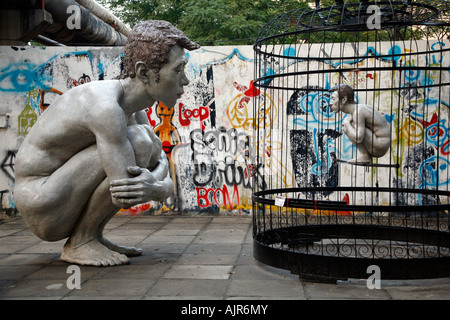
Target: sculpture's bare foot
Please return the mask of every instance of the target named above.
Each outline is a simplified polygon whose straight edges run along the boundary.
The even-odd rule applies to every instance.
[[[92,240],[80,246],[75,248],[68,243],[65,244],[61,256],[61,260],[68,262],[82,265],[103,266],[112,266],[126,264],[129,262],[129,259],[124,255],[109,249],[100,243],[96,240]]]
[[[142,249],[134,247],[130,247],[122,246],[115,244],[111,242],[105,238],[102,237],[99,241],[111,250],[127,256],[128,257],[133,257],[142,255]]]

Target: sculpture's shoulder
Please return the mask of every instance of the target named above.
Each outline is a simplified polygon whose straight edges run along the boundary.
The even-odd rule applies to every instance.
[[[120,106],[118,102],[120,93],[116,81],[103,80],[84,84],[69,90],[56,100],[46,109],[33,127],[30,133],[31,137],[44,137],[48,140],[62,139],[61,137],[75,136],[80,134],[84,135],[100,124],[107,122],[113,117],[121,111]]]
[[[117,102],[122,92],[121,87],[119,82],[115,80],[103,80],[99,81],[93,81],[71,89],[64,94],[69,98],[74,102],[72,103],[85,104],[89,107],[92,107],[98,105]]]
[[[119,82],[114,80],[103,80],[101,81],[95,81],[81,85],[66,92],[66,99],[72,107],[70,113],[77,113],[72,116],[77,117],[79,116],[88,119],[97,120],[94,118],[101,117],[114,116],[114,113],[122,109],[119,104],[122,90]]]
[[[354,115],[356,119],[357,115],[359,117],[365,117],[363,118],[372,117],[373,115],[373,114],[378,112],[371,106],[367,104],[357,104],[355,110]]]

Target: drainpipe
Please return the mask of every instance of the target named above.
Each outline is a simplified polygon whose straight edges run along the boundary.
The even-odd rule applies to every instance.
[[[126,44],[127,37],[114,29],[109,25],[92,14],[85,8],[73,0],[45,0],[45,10],[51,13],[54,21],[63,27],[58,32],[63,34],[66,33],[79,36],[89,41],[90,43],[95,44],[122,46]],[[69,6],[75,6],[79,7],[81,16],[80,19],[80,29],[76,29],[70,30],[66,28],[68,19],[72,16],[73,12],[71,10],[67,10]],[[47,28],[46,32],[55,33],[54,26]]]
[[[115,29],[122,34],[126,36],[131,32],[131,29],[126,25],[118,18],[94,0],[74,0],[79,4],[84,7],[92,13],[103,21],[111,26]]]

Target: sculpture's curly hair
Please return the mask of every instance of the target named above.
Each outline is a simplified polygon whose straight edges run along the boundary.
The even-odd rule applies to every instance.
[[[192,41],[181,31],[168,22],[161,20],[149,20],[139,23],[134,27],[129,35],[125,48],[123,64],[123,69],[119,78],[122,79],[129,77],[133,78],[136,76],[135,69],[136,62],[142,61],[146,63],[149,68],[155,72],[156,76],[156,81],[159,81],[159,72],[163,65],[168,62],[168,54],[173,46],[177,44],[186,49],[193,50],[200,48],[198,44]]]
[[[347,97],[347,101],[350,103],[351,103],[355,102],[354,97],[355,97],[353,88],[350,86],[346,84],[338,84],[330,89],[330,90],[328,91],[333,92],[337,91],[339,95],[339,99],[342,99],[343,97]]]

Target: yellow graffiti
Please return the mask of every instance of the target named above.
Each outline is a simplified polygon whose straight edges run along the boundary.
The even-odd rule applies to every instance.
[[[240,128],[251,133],[254,125],[263,135],[253,144],[256,148],[258,154],[264,158],[265,166],[269,174],[275,174],[284,187],[291,187],[293,184],[293,178],[292,174],[282,162],[277,157],[274,151],[278,151],[282,149],[282,144],[278,141],[273,141],[271,137],[272,129],[273,124],[277,115],[277,107],[270,96],[262,92],[256,97],[252,97],[252,99],[259,99],[254,103],[259,103],[256,113],[252,118],[248,109],[248,103],[252,100],[242,92],[233,98],[227,107],[226,113],[231,124],[235,129]]]
[[[416,145],[422,142],[424,138],[424,129],[421,123],[414,120],[408,117],[403,119],[403,124],[399,124],[398,120],[394,122],[395,129],[394,132],[395,138],[392,139],[391,148],[392,157],[395,163],[403,163],[403,155],[404,151],[409,149],[409,147]],[[398,177],[403,177],[403,175],[400,168],[396,170]]]
[[[233,127],[234,128],[241,128],[247,131],[252,131],[255,118],[249,116],[248,105],[250,98],[241,93],[239,93],[229,104],[226,111],[228,119]],[[260,104],[258,108],[256,124],[259,128],[272,128],[272,125],[277,115],[277,109],[272,99],[267,94],[261,93],[262,97],[255,98],[260,100]]]
[[[252,119],[248,117],[248,112],[247,103],[241,100],[244,98],[244,94],[240,93],[232,100],[227,108],[227,115],[230,122],[234,128],[242,128],[245,130],[252,130]]]
[[[36,113],[31,106],[30,101],[31,98],[35,98],[37,96],[37,92],[39,91],[33,90],[29,92],[29,94],[27,104],[18,117],[18,134],[21,135],[27,135],[29,131],[34,124],[37,120],[38,117]]]
[[[404,122],[402,126],[399,130],[400,135],[399,136],[399,140],[403,142],[406,146],[412,146],[420,143],[423,141],[424,131],[422,124],[408,117],[404,119]]]

